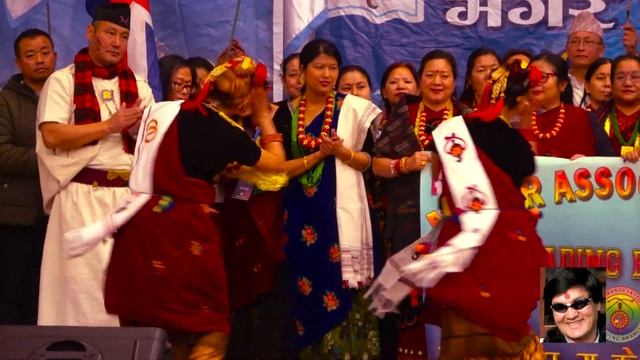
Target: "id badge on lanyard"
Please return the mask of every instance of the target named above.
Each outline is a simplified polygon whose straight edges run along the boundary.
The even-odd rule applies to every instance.
[[[242,180],[238,180],[237,184],[232,195],[233,199],[248,201],[252,194],[254,189],[254,185]],[[260,129],[258,128],[253,138],[255,142],[260,136]]]

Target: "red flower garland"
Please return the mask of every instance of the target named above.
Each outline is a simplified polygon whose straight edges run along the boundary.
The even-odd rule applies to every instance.
[[[423,149],[425,149],[433,139],[432,135],[426,133],[426,126],[427,114],[425,110],[424,102],[421,102],[419,106],[418,113],[414,128],[414,132],[417,138]],[[442,117],[441,122],[448,120],[450,118],[453,111],[447,107]]]
[[[297,135],[298,143],[311,152],[317,150],[322,142],[322,137],[328,137],[333,115],[334,105],[334,94],[332,93],[327,97],[325,109],[325,118],[321,129],[320,136],[316,138],[316,137],[309,133],[305,133],[305,123],[306,99],[304,96],[300,101],[298,112],[297,131]]]
[[[543,133],[539,131],[537,124],[536,114],[537,113],[533,112],[532,117],[532,122],[531,126],[534,134],[536,136],[540,139],[545,139],[543,138],[549,139],[552,137],[556,136],[559,131],[562,127],[565,117],[565,113],[564,106],[561,102],[558,118],[554,127],[550,132]]]

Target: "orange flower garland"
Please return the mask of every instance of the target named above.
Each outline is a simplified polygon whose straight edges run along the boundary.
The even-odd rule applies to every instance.
[[[545,139],[543,138],[549,139],[552,137],[556,136],[562,127],[565,119],[565,113],[564,104],[561,103],[558,118],[555,124],[553,129],[549,132],[544,133],[540,132],[537,124],[535,111],[532,115],[532,121],[531,125],[534,135],[541,139]]]
[[[322,142],[322,137],[328,137],[330,128],[332,121],[335,100],[333,92],[327,97],[325,111],[325,118],[321,129],[320,136],[316,138],[316,137],[309,133],[305,133],[305,122],[306,104],[307,102],[305,96],[300,100],[297,124],[297,138],[299,143],[310,152],[317,150]]]

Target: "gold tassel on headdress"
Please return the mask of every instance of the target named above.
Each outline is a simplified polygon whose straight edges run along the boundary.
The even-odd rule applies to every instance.
[[[492,80],[491,103],[495,103],[496,99],[503,97],[507,86],[507,82],[509,71],[502,65],[501,67],[497,69],[491,74]]]
[[[508,79],[510,74],[510,70],[504,65],[502,65],[491,74],[491,83],[492,85],[490,101],[491,103],[495,103],[498,99],[503,98],[507,87]],[[519,61],[518,64],[515,63],[511,65],[513,71],[518,72],[518,70],[525,70],[528,68],[529,62],[525,61]],[[515,67],[518,65],[519,69]]]

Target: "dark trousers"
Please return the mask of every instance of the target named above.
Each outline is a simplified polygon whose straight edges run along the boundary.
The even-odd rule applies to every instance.
[[[292,282],[289,268],[287,262],[283,261],[279,266],[276,274],[274,288],[270,293],[259,295],[254,303],[234,311],[232,315],[232,328],[226,355],[226,359],[291,359],[296,358],[293,344],[295,336],[295,325],[291,309],[292,293]]]
[[[47,224],[47,218],[42,218],[34,226],[14,226],[0,225],[0,324],[9,325],[36,325],[37,317],[40,271],[43,247]]]

